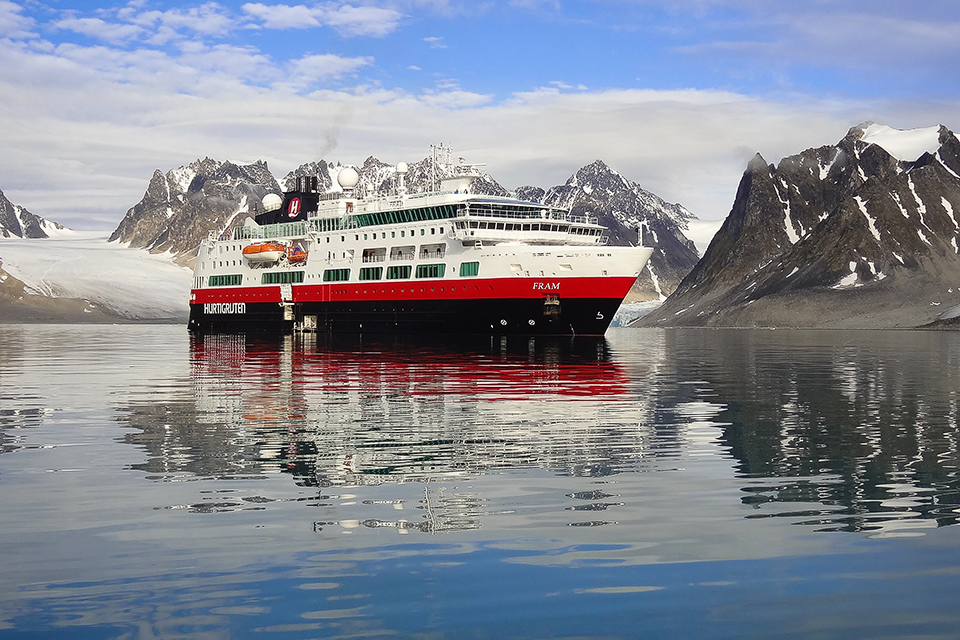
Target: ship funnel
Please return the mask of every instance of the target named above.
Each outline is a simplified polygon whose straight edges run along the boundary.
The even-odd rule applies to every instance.
[[[296,192],[313,193],[318,191],[318,177],[314,175],[315,176],[296,176]]]
[[[401,162],[396,165],[397,191],[400,194],[406,194],[405,180],[405,176],[408,171],[408,167],[407,163]]]

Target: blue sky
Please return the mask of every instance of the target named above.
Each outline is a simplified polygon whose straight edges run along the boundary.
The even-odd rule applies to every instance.
[[[852,125],[869,119],[905,129],[942,123],[955,129],[960,101],[960,9],[954,0],[917,3],[847,0],[792,3],[751,0],[543,0],[483,1],[433,0],[294,2],[160,2],[153,0],[110,3],[0,0],[0,139],[0,190],[35,213],[81,229],[112,228],[141,195],[154,169],[166,170],[205,156],[242,163],[264,158],[278,177],[303,162],[322,158],[356,164],[372,154],[387,162],[421,160],[431,143],[445,142],[470,161],[487,163],[489,172],[509,189],[526,183],[547,187],[564,182],[576,169],[598,158],[667,200],[682,203],[703,219],[721,219],[728,210],[747,159],[759,151],[770,163],[808,147],[836,143]]]

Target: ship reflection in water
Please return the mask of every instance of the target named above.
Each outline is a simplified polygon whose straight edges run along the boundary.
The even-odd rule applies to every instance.
[[[780,518],[820,530],[865,531],[887,536],[915,535],[928,528],[956,523],[960,497],[957,484],[960,345],[940,334],[918,333],[859,335],[854,342],[841,332],[622,332],[607,339],[482,338],[471,342],[335,340],[312,336],[265,342],[242,336],[198,336],[189,345],[194,402],[145,403],[130,408],[128,441],[145,447],[149,455],[140,468],[156,481],[192,477],[241,478],[281,472],[316,492],[300,499],[312,505],[339,506],[337,523],[433,532],[479,528],[486,519],[524,518],[503,499],[482,494],[497,488],[489,483],[465,487],[483,475],[535,474],[595,480],[569,488],[563,501],[535,515],[562,516],[568,526],[624,525],[635,529],[651,517],[676,516],[678,505],[660,504],[650,491],[681,496],[697,487],[714,491],[709,508],[746,519]],[[418,516],[394,517],[414,498],[408,490],[352,505],[340,488],[419,485]],[[218,498],[182,506],[201,512],[263,507],[254,496],[225,501]],[[624,473],[647,480],[617,481]]]
[[[146,446],[150,457],[141,467],[155,479],[174,480],[186,474],[225,477],[288,472],[299,486],[319,488],[313,505],[330,501],[329,488],[421,483],[425,488],[418,502],[424,513],[420,522],[366,518],[356,521],[368,527],[388,526],[432,532],[479,528],[486,507],[484,497],[449,484],[493,471],[541,469],[577,477],[596,477],[645,469],[654,450],[680,446],[675,433],[659,434],[650,431],[650,394],[637,392],[637,378],[651,377],[656,361],[628,372],[610,357],[609,346],[603,338],[481,338],[471,341],[365,341],[306,336],[268,342],[240,335],[208,335],[191,338],[191,358],[195,403],[132,407],[129,423],[143,432],[128,437],[129,442]],[[189,505],[192,510],[205,511],[250,507],[243,502]],[[369,500],[365,504],[401,508],[401,500]],[[595,501],[586,508],[602,508]]]

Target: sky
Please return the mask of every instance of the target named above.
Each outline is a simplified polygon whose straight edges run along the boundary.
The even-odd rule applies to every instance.
[[[746,163],[758,151],[770,163],[810,147],[837,143],[852,126],[870,120],[903,129],[942,124],[960,128],[960,5],[956,1],[810,0],[801,3],[760,0],[336,0],[321,3],[131,1],[115,3],[49,0],[0,1],[0,190],[31,212],[81,230],[110,230],[142,196],[155,169],[166,171],[205,157],[242,163],[265,160],[278,179],[302,163],[322,159],[357,165],[370,155],[390,163],[423,160],[432,144],[443,142],[470,162],[485,163],[487,171],[505,187],[561,185],[579,168],[598,159],[669,202],[679,202],[703,220],[719,220],[728,213]]]

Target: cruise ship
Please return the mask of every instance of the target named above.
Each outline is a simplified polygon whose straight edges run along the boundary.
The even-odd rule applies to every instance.
[[[405,182],[407,164],[397,164],[390,194],[367,195],[354,168],[344,166],[335,177],[340,190],[319,193],[317,176],[298,176],[295,188],[283,194],[266,194],[260,215],[217,236],[212,234],[199,248],[190,299],[189,330],[200,333],[265,332],[435,333],[549,335],[602,335],[651,254],[652,247],[607,246],[606,229],[593,217],[573,216],[566,210],[533,202],[472,192],[474,180],[483,175],[481,166],[450,162],[434,149],[429,192],[408,194]]]

